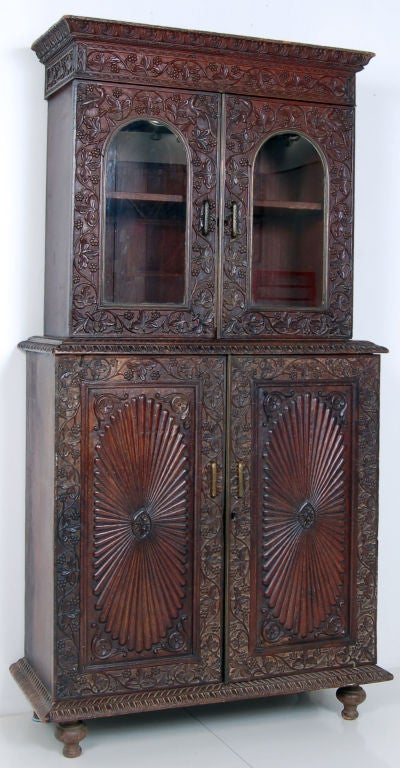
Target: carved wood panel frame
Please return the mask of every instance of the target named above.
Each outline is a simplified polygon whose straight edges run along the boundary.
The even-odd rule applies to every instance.
[[[239,217],[238,235],[233,239],[230,226],[225,227],[223,274],[223,300],[221,322],[221,335],[226,338],[290,337],[295,338],[317,337],[324,338],[331,337],[346,338],[351,336],[352,328],[353,240],[353,156],[354,110],[349,107],[254,99],[237,96],[227,96],[226,101],[225,197],[225,219],[229,222],[232,203],[236,203]],[[255,156],[262,142],[278,132],[298,132],[314,141],[325,160],[328,175],[327,184],[328,221],[327,225],[326,306],[320,310],[289,310],[253,308],[249,301],[250,261],[249,247],[252,222],[251,198],[252,170]]]
[[[376,651],[375,623],[376,605],[377,492],[378,460],[379,357],[350,358],[232,358],[231,446],[230,464],[229,591],[227,673],[230,680],[234,681],[274,676],[293,672],[371,663],[375,661]],[[347,490],[351,499],[350,517],[345,534],[349,538],[344,549],[351,558],[349,565],[348,600],[353,606],[352,613],[347,613],[347,626],[341,628],[340,622],[332,625],[321,626],[320,638],[311,632],[304,642],[294,637],[276,620],[279,636],[270,635],[263,644],[255,633],[254,585],[260,573],[257,561],[261,553],[259,518],[255,522],[253,517],[262,515],[262,510],[253,508],[254,500],[258,495],[251,486],[255,476],[250,467],[260,459],[254,456],[258,426],[253,421],[254,382],[263,383],[272,393],[275,382],[277,395],[283,399],[293,391],[307,393],[321,384],[321,397],[333,420],[340,420],[340,413],[322,396],[346,391],[346,402],[353,400],[354,427],[349,425],[351,435],[352,473],[346,480],[353,486]],[[245,465],[245,495],[238,499],[237,468],[239,460]],[[343,611],[339,604],[343,598],[341,587],[338,592],[337,616]],[[258,532],[258,538],[254,533],[254,526]],[[271,621],[266,631],[272,627]]]
[[[76,126],[73,245],[72,334],[80,336],[173,336],[215,337],[216,233],[216,208],[220,95],[162,89],[154,90],[139,86],[119,85],[96,82],[76,84]],[[173,126],[184,139],[189,155],[189,204],[187,208],[189,219],[189,235],[186,247],[188,258],[187,305],[172,307],[157,306],[123,307],[106,304],[101,296],[102,272],[102,214],[104,206],[104,156],[109,139],[115,130],[134,119],[159,119]],[[203,202],[209,202],[210,212],[209,234],[203,235],[202,218]]]
[[[223,358],[112,356],[65,356],[57,359],[57,458],[55,545],[56,603],[57,609],[55,635],[56,652],[55,692],[61,698],[92,696],[96,694],[123,693],[175,686],[221,681],[222,658],[223,500],[223,446],[225,399],[225,363]],[[87,470],[82,454],[82,430],[86,427],[85,402],[90,390],[104,391],[105,397],[95,405],[102,430],[107,423],[107,415],[117,404],[118,396],[133,386],[154,392],[160,384],[160,397],[168,389],[164,407],[176,412],[177,422],[183,414],[181,394],[185,387],[193,392],[197,438],[202,450],[190,459],[198,478],[198,498],[197,539],[199,546],[196,577],[199,600],[194,619],[197,635],[197,656],[183,653],[179,656],[183,636],[181,620],[172,628],[163,648],[154,646],[153,658],[137,662],[103,630],[96,635],[96,627],[92,627],[92,645],[97,655],[97,664],[86,665],[88,652],[81,654],[87,631],[82,625],[86,615],[85,603],[93,599],[95,580],[86,577],[88,540],[93,534],[86,522],[93,516],[83,506],[88,499],[85,474]],[[218,478],[215,498],[210,495],[210,462],[217,462]],[[92,594],[82,601],[82,591],[90,589]],[[177,398],[171,406],[175,393]]]

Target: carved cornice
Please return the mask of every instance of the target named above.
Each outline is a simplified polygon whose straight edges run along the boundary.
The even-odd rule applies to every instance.
[[[162,691],[147,691],[143,693],[131,693],[119,695],[91,695],[89,699],[75,698],[66,701],[58,700],[53,701],[27,660],[23,658],[11,666],[11,672],[18,683],[31,702],[34,703],[40,717],[57,722],[66,722],[81,718],[93,718],[113,714],[124,714],[166,708],[182,707],[199,704],[211,704],[219,701],[238,700],[321,689],[349,685],[388,681],[394,677],[376,665],[364,665],[333,670],[283,675],[264,680],[257,680],[241,683],[186,686]]]
[[[77,75],[85,78],[124,82],[149,83],[199,89],[212,87],[212,91],[227,91],[306,99],[312,96],[315,101],[354,104],[354,73],[364,67],[374,54],[366,52],[227,35],[65,16],[31,46],[46,67],[46,92],[47,96]]]
[[[56,340],[45,337],[32,337],[19,343],[18,347],[26,352],[44,353],[61,355],[80,354],[101,355],[116,354],[120,355],[177,354],[223,355],[227,354],[238,355],[247,355],[252,354],[272,356],[291,355],[338,355],[381,354],[389,352],[386,348],[369,341],[358,340],[338,341],[333,340],[325,341],[300,341],[282,342],[268,341],[264,342],[254,341],[230,341],[190,342],[152,341],[147,343],[139,342],[113,341],[100,339],[95,341],[83,340],[73,338]]]
[[[276,59],[283,59],[287,61],[306,61],[312,64],[325,65],[331,67],[346,68],[355,72],[366,66],[374,54],[370,52],[281,41],[237,36],[193,30],[186,30],[71,16],[64,16],[43,35],[33,43],[32,48],[44,64],[60,50],[77,40],[93,41],[104,44],[115,43],[126,45],[135,45],[144,43],[154,46],[173,47],[177,49],[195,49],[200,52],[218,51],[220,53],[239,54],[253,58],[266,56]]]

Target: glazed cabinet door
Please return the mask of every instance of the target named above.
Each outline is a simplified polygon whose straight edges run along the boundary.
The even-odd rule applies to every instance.
[[[337,668],[375,661],[376,556],[377,510],[379,359],[375,356],[302,358],[294,357],[233,358],[231,378],[231,405],[228,633],[227,675],[230,680],[243,680]]]
[[[217,240],[216,212],[220,110],[220,95],[160,88],[83,82],[76,85],[76,138],[75,151],[72,331],[75,335],[182,336],[215,337],[216,244]]]
[[[228,338],[285,337],[347,337],[351,336],[353,165],[353,109],[348,107],[234,96],[229,95],[224,100],[225,128],[224,154],[225,160],[222,283],[223,288],[220,321],[221,336]]]
[[[57,595],[57,689],[59,697],[88,696],[106,692],[122,694],[187,684],[221,681],[222,649],[221,630],[223,559],[223,499],[225,365],[223,359],[190,357],[88,356],[81,358],[66,357],[58,363],[58,444]]]

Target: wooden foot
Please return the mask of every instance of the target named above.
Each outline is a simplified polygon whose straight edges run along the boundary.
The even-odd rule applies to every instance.
[[[75,722],[67,723],[59,723],[56,728],[55,735],[58,740],[64,743],[63,754],[66,757],[72,758],[77,757],[81,754],[82,750],[79,743],[87,734],[87,728],[85,724],[79,720]]]
[[[349,686],[338,689],[336,695],[339,701],[343,704],[342,717],[347,720],[353,720],[357,718],[359,714],[357,710],[357,706],[362,703],[363,703],[366,698],[366,694],[363,688],[359,686]]]

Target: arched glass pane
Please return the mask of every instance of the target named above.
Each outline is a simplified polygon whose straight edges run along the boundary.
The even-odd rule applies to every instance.
[[[290,309],[299,308],[322,308],[325,298],[325,176],[323,162],[314,145],[304,137],[295,133],[280,133],[270,138],[261,147],[255,160],[253,183],[253,213],[251,287],[251,303],[255,306]]]
[[[127,125],[115,134],[108,149],[106,167],[106,205],[104,270],[105,302],[118,305],[165,304],[182,305],[185,299],[187,157],[185,146],[177,134],[159,120],[138,120]]]

